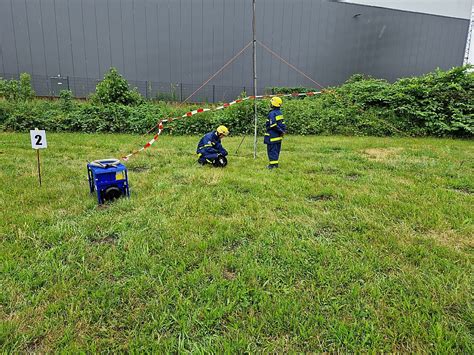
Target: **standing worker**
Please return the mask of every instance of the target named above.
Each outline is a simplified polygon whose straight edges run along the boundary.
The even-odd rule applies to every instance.
[[[266,123],[266,132],[264,139],[264,143],[267,144],[267,150],[269,161],[268,169],[278,168],[279,158],[283,136],[286,131],[286,126],[283,120],[283,116],[281,111],[282,99],[279,97],[273,97],[270,102],[271,104],[271,110],[268,115]]]
[[[202,137],[198,144],[197,151],[198,157],[198,163],[202,165],[211,164],[216,167],[223,167],[227,165],[227,161],[226,157],[229,153],[224,148],[221,143],[221,139],[229,135],[229,131],[227,127],[221,125],[215,130],[208,133]]]

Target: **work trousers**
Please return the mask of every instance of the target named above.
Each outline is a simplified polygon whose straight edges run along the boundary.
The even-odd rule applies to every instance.
[[[269,164],[272,165],[278,165],[279,161],[279,157],[281,149],[281,141],[276,143],[267,144],[267,152],[269,160]]]

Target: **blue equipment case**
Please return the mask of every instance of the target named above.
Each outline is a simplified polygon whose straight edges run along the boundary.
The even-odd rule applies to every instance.
[[[87,164],[88,178],[90,190],[90,193],[97,192],[98,203],[102,204],[106,201],[110,201],[123,196],[130,197],[127,168],[116,159],[106,159],[104,160],[97,160]]]

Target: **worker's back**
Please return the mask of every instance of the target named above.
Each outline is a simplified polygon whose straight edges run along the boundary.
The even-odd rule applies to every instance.
[[[212,147],[215,146],[218,141],[220,141],[216,133],[216,131],[211,131],[204,135],[199,142],[197,148],[197,153],[198,153],[204,148]]]

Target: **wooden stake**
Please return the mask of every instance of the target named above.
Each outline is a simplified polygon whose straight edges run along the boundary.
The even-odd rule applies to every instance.
[[[40,187],[42,185],[41,176],[40,159],[40,149],[36,149],[37,153],[37,159],[38,173],[39,183]]]

